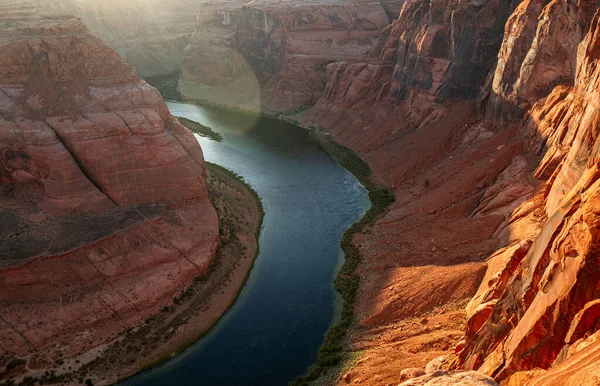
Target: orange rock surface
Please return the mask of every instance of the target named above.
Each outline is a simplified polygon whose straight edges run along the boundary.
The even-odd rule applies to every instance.
[[[461,363],[502,379],[516,372],[540,367],[547,368],[566,359],[562,355],[576,340],[594,332],[599,318],[595,303],[600,296],[600,284],[598,280],[598,247],[600,243],[598,196],[600,184],[598,180],[600,111],[599,107],[600,73],[598,66],[600,51],[599,13],[590,23],[579,25],[588,31],[578,48],[576,76],[573,87],[558,87],[546,98],[535,104],[521,125],[525,137],[539,151],[546,148],[534,176],[544,181],[543,206],[546,218],[539,234],[534,240],[527,254],[513,271],[508,282],[494,288],[484,281],[480,290],[488,291],[484,298],[474,299],[470,309],[485,302],[492,302],[485,323],[470,323],[467,333],[469,343],[461,355]],[[550,3],[543,12],[553,7]],[[476,316],[470,312],[471,319]]]

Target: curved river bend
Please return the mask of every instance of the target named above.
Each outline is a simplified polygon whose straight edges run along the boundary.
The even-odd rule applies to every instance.
[[[168,102],[172,115],[185,117],[209,126],[223,136],[223,142],[215,142],[198,136],[207,161],[221,165],[242,175],[255,189],[262,199],[266,214],[259,242],[260,252],[248,281],[237,302],[208,335],[175,358],[127,381],[123,385],[285,385],[315,362],[317,351],[334,316],[339,297],[332,285],[338,267],[343,257],[339,242],[346,229],[361,218],[370,206],[367,191],[352,174],[338,164],[312,140],[306,131],[296,126],[273,119],[208,107]]]

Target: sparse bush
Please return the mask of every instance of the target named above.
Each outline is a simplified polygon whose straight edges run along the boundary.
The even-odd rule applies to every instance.
[[[194,133],[201,135],[201,136],[209,138],[215,141],[220,142],[223,140],[222,136],[218,133],[213,131],[213,129],[200,123],[194,121],[183,117],[177,117],[178,120],[187,128]]]

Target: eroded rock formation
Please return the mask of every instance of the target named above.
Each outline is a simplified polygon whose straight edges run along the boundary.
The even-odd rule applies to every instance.
[[[246,1],[230,0],[225,2],[208,1],[199,8],[197,26],[186,52],[180,84],[180,90],[184,96],[253,110],[286,111],[309,107],[320,98],[325,87],[327,65],[332,62],[358,57],[365,53],[376,40],[379,33],[388,23],[388,19],[380,3],[373,0],[334,1],[276,1],[256,0],[245,5]]]
[[[412,1],[403,3],[399,17],[383,30],[376,45],[363,59],[329,64],[327,71],[327,87],[324,96],[311,114],[318,121],[325,120],[329,126],[332,119],[352,121],[357,115],[370,114],[375,106],[383,111],[402,110],[403,124],[418,127],[438,119],[443,115],[445,103],[455,98],[475,98],[494,64],[502,41],[502,31],[513,7],[513,2],[496,0],[480,2]]]
[[[158,91],[137,77],[133,68],[89,32],[79,19],[62,13],[55,13],[33,1],[2,1],[0,5],[0,218],[0,235],[0,358],[30,357],[29,369],[43,368],[59,358],[81,354],[114,338],[119,331],[143,323],[145,318],[156,313],[196,277],[204,273],[213,260],[219,240],[218,219],[207,192],[203,154],[193,135],[171,116]]]

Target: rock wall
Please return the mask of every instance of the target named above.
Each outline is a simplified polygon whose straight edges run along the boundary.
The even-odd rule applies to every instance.
[[[485,92],[490,101],[487,105],[487,117],[501,124],[520,119],[538,100],[546,97],[558,85],[573,85],[577,67],[577,48],[585,35],[598,3],[591,0],[584,0],[579,2],[561,1],[523,1],[511,16],[505,27],[504,38],[491,84]]]
[[[185,54],[180,90],[184,96],[252,110],[287,111],[305,108],[316,103],[324,91],[327,63],[362,56],[375,41],[379,33],[389,21],[380,3],[374,0],[295,2],[257,0],[242,6],[243,2],[231,0],[226,2],[209,2],[199,8],[197,26]]]
[[[465,99],[477,97],[490,71],[494,66],[502,40],[502,32],[506,21],[517,2],[498,0],[461,2],[447,1],[419,1],[404,1],[398,18],[383,30],[376,45],[361,59],[329,64],[327,71],[327,84],[325,95],[310,114],[316,122],[327,118],[331,112],[342,117],[359,113],[368,113],[374,105],[385,105],[387,109],[403,108],[406,124],[412,127],[419,127],[441,117],[446,103],[458,98]]]
[[[114,338],[120,331],[143,323],[144,319],[156,313],[196,277],[206,272],[214,258],[219,240],[218,218],[208,196],[202,151],[193,135],[171,116],[158,91],[137,77],[133,68],[89,32],[79,19],[41,7],[37,1],[1,1],[0,6],[0,128],[0,308],[0,358],[29,356],[44,363],[88,351]]]

